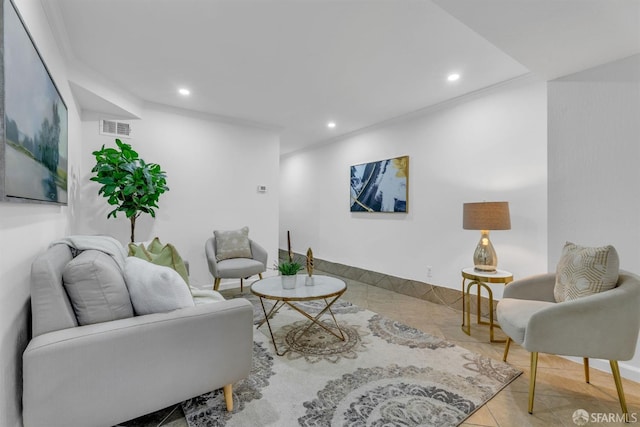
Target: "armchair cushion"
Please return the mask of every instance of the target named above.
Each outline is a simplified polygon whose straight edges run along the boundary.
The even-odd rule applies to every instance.
[[[614,288],[618,280],[619,268],[619,260],[617,252],[614,247],[610,245],[601,247],[583,247],[567,241],[564,247],[556,271],[556,281],[554,291],[555,302],[569,301],[585,296],[594,294]]]
[[[194,303],[189,287],[175,270],[169,267],[157,265],[137,257],[128,257],[125,262],[125,276],[133,308],[137,315],[166,312],[187,307],[193,307]]]
[[[63,284],[71,303],[79,325],[86,325],[130,317],[134,314],[127,287],[117,264],[112,257],[103,252],[96,250],[85,250],[69,262],[65,267],[62,274]]]
[[[216,260],[219,261],[236,258],[252,258],[250,241],[248,235],[249,231],[249,227],[244,227],[238,230],[225,231],[215,230],[214,232],[216,244]]]
[[[497,306],[497,315],[500,320],[500,325],[505,334],[518,344],[522,344],[525,339],[525,333],[529,321],[533,314],[545,308],[555,305],[556,303],[552,302],[509,298],[503,298]]]

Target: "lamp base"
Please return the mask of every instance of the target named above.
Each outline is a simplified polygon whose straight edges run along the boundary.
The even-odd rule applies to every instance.
[[[489,230],[481,230],[481,238],[475,250],[473,258],[474,264],[474,269],[477,271],[493,273],[497,271],[497,255],[493,246],[489,238]]]
[[[497,271],[496,267],[492,268],[484,266],[474,266],[474,271],[485,273],[496,273]]]

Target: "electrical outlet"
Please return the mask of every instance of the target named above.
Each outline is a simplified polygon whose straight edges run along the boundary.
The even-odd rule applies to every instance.
[[[427,278],[432,278],[432,266],[428,266],[426,267],[427,273]]]

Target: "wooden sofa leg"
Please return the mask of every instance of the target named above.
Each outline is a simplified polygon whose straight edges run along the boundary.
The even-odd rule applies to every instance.
[[[629,416],[628,418],[628,411],[625,398],[624,393],[618,362],[615,360],[610,360],[610,365],[614,379],[619,399],[622,411],[625,416],[625,421],[626,419],[628,423]]]
[[[509,338],[508,336],[506,340],[505,347],[503,357],[503,361],[506,362],[510,346],[511,340],[510,336]]]
[[[232,384],[228,384],[223,387],[223,392],[225,400],[227,411],[231,412],[232,410],[233,412],[233,401]]]
[[[262,279],[263,279],[262,273],[259,273],[259,278]]]
[[[243,278],[240,278],[241,293],[242,291],[243,293]]]
[[[221,279],[222,278],[214,278],[214,285],[213,290],[218,291],[220,285]]]
[[[585,357],[583,360],[585,375],[585,379],[586,383],[590,383],[589,361],[589,360],[590,359]]]
[[[538,356],[538,352],[532,352],[531,355],[530,381],[529,388],[529,401],[528,410],[529,414],[532,414],[533,410],[534,397],[535,391],[535,385],[537,366]]]

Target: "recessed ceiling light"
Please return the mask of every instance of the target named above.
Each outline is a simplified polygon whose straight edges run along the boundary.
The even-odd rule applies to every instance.
[[[190,90],[185,88],[180,88],[178,91],[180,95],[186,96],[190,95]]]
[[[327,123],[327,127],[330,128],[334,128],[336,127],[336,123],[332,121],[331,121]]]
[[[447,76],[447,80],[451,82],[456,81],[460,78],[460,74],[456,73],[452,73]]]

